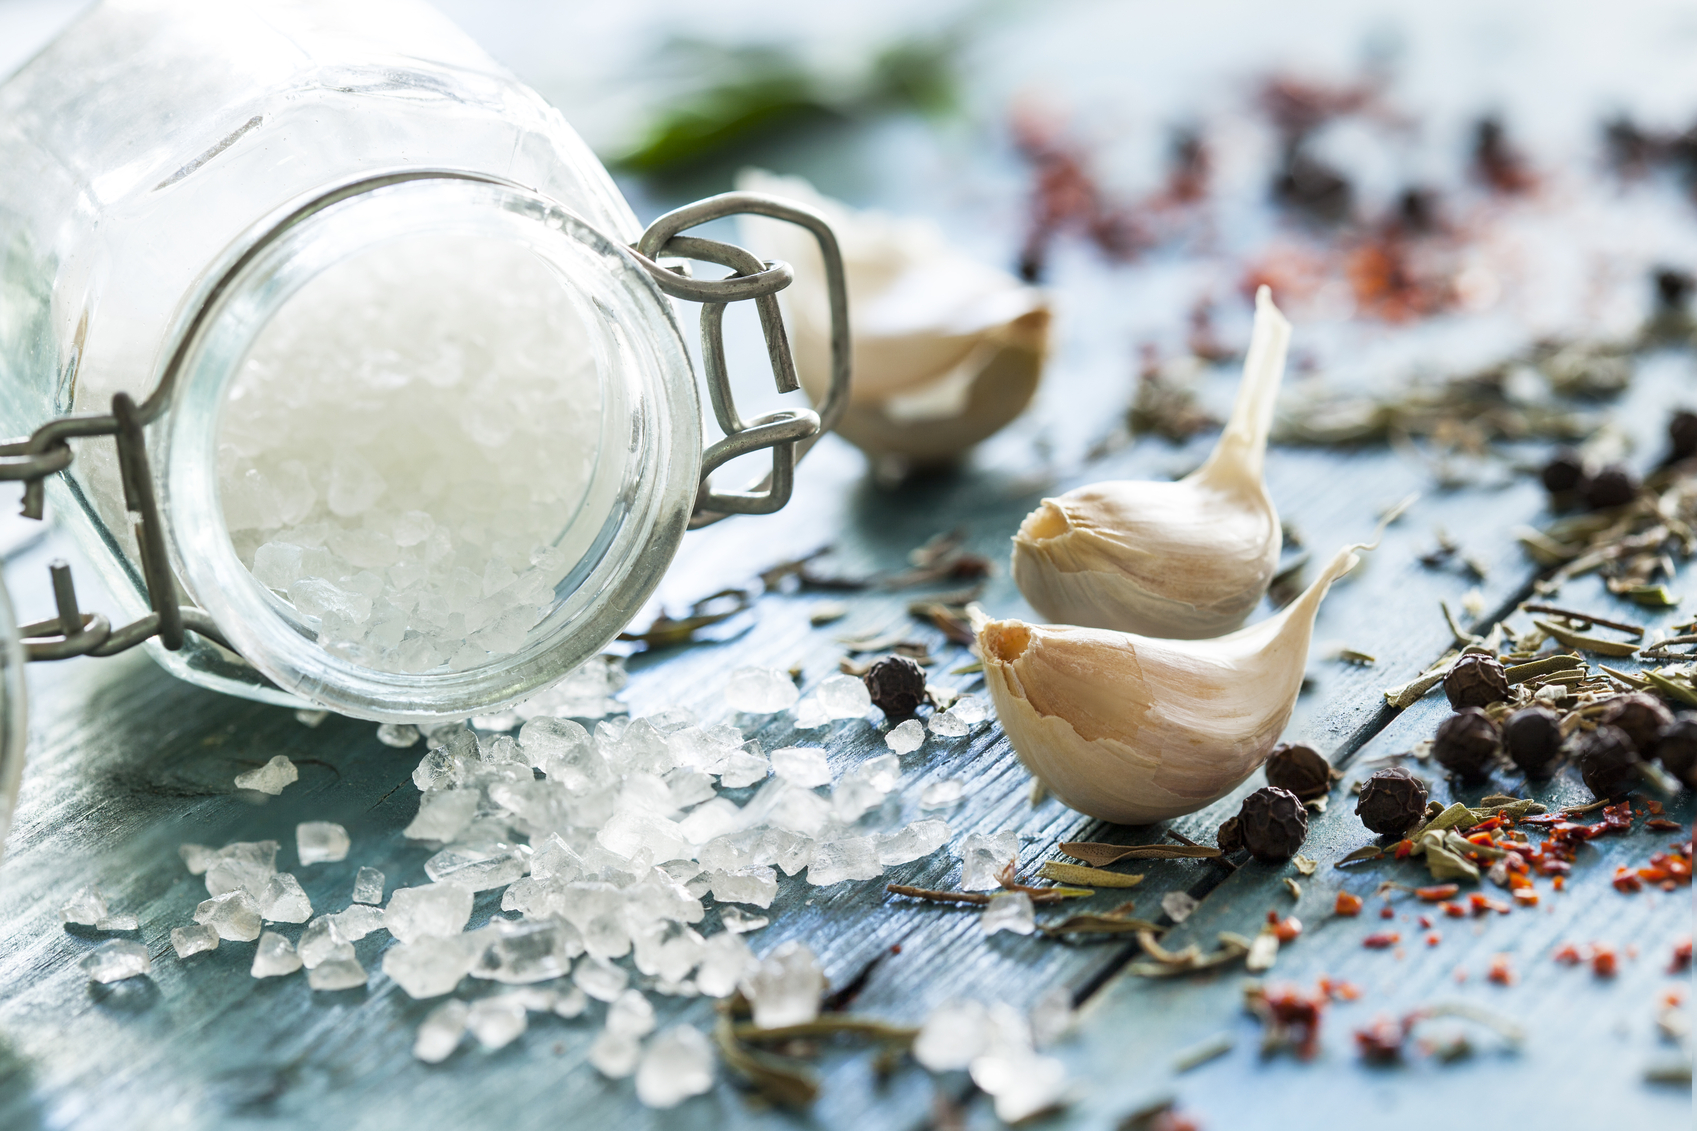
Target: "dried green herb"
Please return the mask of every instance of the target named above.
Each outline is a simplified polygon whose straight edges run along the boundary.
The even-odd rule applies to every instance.
[[[745,1080],[772,1103],[788,1107],[806,1107],[816,1099],[821,1088],[818,1076],[799,1060],[745,1047],[735,1038],[733,1022],[728,1010],[722,1006],[714,1027],[714,1039],[724,1065]]]
[[[1196,845],[1148,845],[1130,846],[1091,842],[1061,842],[1059,848],[1063,853],[1097,867],[1105,867],[1123,859],[1179,859],[1214,858],[1223,855],[1218,848]]]
[[[1145,952],[1151,955],[1150,960],[1132,962],[1127,968],[1131,974],[1144,977],[1166,977],[1214,969],[1243,959],[1251,950],[1252,940],[1231,932],[1221,932],[1218,937],[1220,949],[1205,955],[1193,944],[1177,952],[1163,951],[1157,944],[1152,933],[1138,934],[1138,940]]]
[[[693,603],[689,616],[674,619],[663,613],[657,617],[646,630],[638,633],[622,632],[617,638],[622,641],[643,643],[650,648],[668,647],[691,642],[697,631],[727,620],[750,608],[754,601],[754,595],[742,590],[726,589]],[[728,606],[715,609],[713,605],[729,602]]]
[[[993,893],[955,891],[928,889],[892,883],[886,886],[887,892],[933,902],[976,904],[983,905],[990,903]],[[1021,888],[1011,889],[1028,892],[1034,904],[1056,903],[1067,899],[1084,898],[1096,894],[1093,890],[1067,887],[1045,888]]]
[[[1145,919],[1109,914],[1078,914],[1054,924],[1043,924],[1038,927],[1044,934],[1054,937],[1071,934],[1132,934],[1143,931],[1160,930],[1159,926]]]
[[[1145,877],[1141,874],[1116,873],[1105,869],[1048,860],[1040,866],[1039,874],[1044,878],[1067,884],[1072,884],[1084,887],[1109,888],[1129,888],[1141,883]]]
[[[1565,646],[1602,655],[1623,657],[1631,656],[1638,651],[1638,645],[1598,637],[1565,629],[1548,621],[1534,618],[1534,625]]]
[[[1318,868],[1318,862],[1300,853],[1292,857],[1292,863],[1300,874],[1306,876],[1312,876]]]
[[[1353,851],[1337,862],[1334,867],[1341,868],[1353,863],[1380,859],[1389,853],[1385,847],[1377,845],[1369,845]]]
[[[1579,656],[1556,655],[1525,663],[1505,667],[1504,672],[1510,686],[1519,685],[1541,676],[1555,674],[1575,669],[1582,670],[1587,666]]]
[[[1616,621],[1586,613],[1578,612],[1546,604],[1532,603],[1521,606],[1523,610],[1529,613],[1542,613],[1558,617],[1575,623],[1594,624],[1624,632],[1641,638],[1646,631],[1644,627],[1630,623]]]

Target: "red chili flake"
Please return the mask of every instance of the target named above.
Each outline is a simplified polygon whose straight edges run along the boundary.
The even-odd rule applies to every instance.
[[[1334,913],[1341,916],[1353,917],[1359,914],[1363,906],[1362,898],[1346,891],[1339,891],[1334,905]]]
[[[1454,918],[1462,918],[1467,916],[1468,912],[1466,906],[1462,904],[1450,902],[1445,902],[1439,905],[1447,916]]]
[[[1565,965],[1577,965],[1585,961],[1587,957],[1585,950],[1572,942],[1564,942],[1558,946],[1552,957],[1555,962]]]
[[[1432,926],[1432,921],[1430,917],[1426,915],[1422,915],[1418,917],[1417,924],[1422,929],[1430,929]]]
[[[1365,1028],[1356,1030],[1354,1036],[1359,1052],[1364,1059],[1377,1063],[1394,1063],[1401,1058],[1406,1032],[1404,1026],[1385,1016],[1381,1015]]]
[[[1477,845],[1487,847],[1495,847],[1495,841],[1488,831],[1470,835],[1465,838],[1468,842]]]
[[[1411,840],[1405,839],[1398,842],[1394,850],[1394,858],[1400,860],[1406,858],[1410,853],[1414,846]]]
[[[1201,1125],[1188,1115],[1169,1109],[1157,1114],[1148,1125],[1148,1131],[1202,1131]]]
[[[1659,815],[1664,812],[1664,807],[1661,802],[1654,799],[1647,799],[1645,803],[1652,814]]]
[[[1634,874],[1627,867],[1619,867],[1616,871],[1612,881],[1613,886],[1619,891],[1626,893],[1634,893],[1642,890],[1642,885],[1638,876]]]
[[[1293,1044],[1299,1057],[1309,1059],[1318,1051],[1321,1014],[1328,997],[1322,993],[1306,994],[1292,984],[1276,984],[1268,987],[1249,1004],[1266,1026],[1268,1042],[1275,1044]]]
[[[1374,949],[1384,949],[1395,945],[1400,942],[1400,934],[1396,932],[1377,932],[1366,936],[1363,940],[1363,947]]]
[[[1380,909],[1380,919],[1390,919],[1394,918],[1395,913],[1393,908],[1388,904]]]
[[[1539,902],[1539,894],[1529,888],[1520,888],[1512,891],[1512,896],[1516,904],[1525,907],[1537,906]]]
[[[1318,980],[1317,986],[1319,991],[1331,1000],[1353,1001],[1359,999],[1362,991],[1356,984],[1345,981],[1335,981],[1328,976],[1322,975]]]
[[[1472,834],[1492,831],[1503,827],[1503,819],[1499,816],[1494,816],[1471,827],[1466,832],[1470,838]]]
[[[1560,892],[1565,891],[1565,877],[1562,875],[1556,875],[1552,881],[1552,885],[1555,891]]]
[[[1481,893],[1474,893],[1469,896],[1469,901],[1472,911],[1476,914],[1483,914],[1488,911],[1495,911],[1501,914],[1507,914],[1511,909],[1510,905],[1502,901],[1493,899]]]
[[[1692,967],[1693,955],[1693,945],[1692,940],[1689,936],[1674,945],[1672,959],[1668,972],[1672,974],[1682,973]]]
[[[1274,924],[1274,932],[1280,943],[1285,944],[1292,942],[1301,935],[1303,928],[1300,920],[1292,916],[1280,920],[1276,920]]]
[[[1511,965],[1511,960],[1509,954],[1497,954],[1492,957],[1488,978],[1493,983],[1506,986],[1514,984],[1516,977]]]
[[[1679,831],[1682,827],[1676,822],[1667,818],[1657,817],[1645,822],[1645,828],[1660,831]]]
[[[1425,937],[1425,941],[1428,947],[1437,947],[1441,942],[1441,934],[1437,932],[1431,932]]]
[[[1415,893],[1419,899],[1429,902],[1439,902],[1447,900],[1456,895],[1460,891],[1459,884],[1453,883],[1417,888]]]
[[[1617,971],[1617,958],[1613,948],[1605,944],[1594,944],[1591,960],[1593,972],[1598,977],[1610,978],[1614,977]]]

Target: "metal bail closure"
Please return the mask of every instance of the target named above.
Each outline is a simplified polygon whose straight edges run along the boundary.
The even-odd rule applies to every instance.
[[[824,219],[813,210],[766,194],[735,192],[717,195],[672,211],[653,222],[634,247],[633,256],[667,295],[702,303],[701,340],[706,380],[717,423],[726,435],[703,452],[702,478],[690,527],[699,528],[734,514],[768,514],[780,510],[792,495],[795,465],[824,433],[833,429],[847,406],[851,361],[845,274],[835,235]],[[745,422],[734,403],[723,347],[723,313],[727,303],[754,299],[776,385],[781,394],[799,389],[794,360],[775,294],[794,279],[789,264],[764,261],[737,245],[679,234],[710,221],[738,214],[762,215],[801,225],[815,236],[824,261],[831,319],[831,384],[824,404],[816,410],[781,410]],[[740,492],[715,490],[710,475],[731,459],[765,448],[773,450],[772,471]],[[734,274],[720,280],[697,280],[655,262],[662,257],[711,262],[730,269]]]

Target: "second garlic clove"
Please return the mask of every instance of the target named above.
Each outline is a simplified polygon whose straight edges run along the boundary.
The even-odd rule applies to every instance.
[[[1015,620],[990,621],[978,629],[978,648],[1000,723],[1026,768],[1067,805],[1090,816],[1120,824],[1141,825],[1193,812],[1224,796],[1263,764],[1290,718],[1302,682],[1314,619],[1329,586],[1357,563],[1360,545],[1341,549],[1314,583],[1294,602],[1268,620],[1215,640],[1181,641],[1085,627],[1034,625]]]
[[[1035,393],[1047,352],[1050,313],[1043,293],[996,267],[976,261],[950,245],[935,224],[856,210],[821,195],[806,180],[749,170],[738,177],[738,188],[802,201],[829,218],[843,254],[850,303],[854,366],[849,405],[835,430],[879,462],[899,469],[950,464],[1019,415]],[[747,243],[765,258],[785,260],[796,268],[796,281],[781,294],[789,321],[799,380],[817,402],[829,385],[829,318],[822,270],[810,272],[819,255],[810,235],[796,227],[756,216],[741,219]]]
[[[1012,575],[1028,602],[1048,621],[1177,639],[1205,639],[1235,630],[1254,610],[1276,572],[1282,540],[1278,515],[1262,480],[1265,446],[1291,331],[1263,286],[1258,293],[1254,331],[1234,412],[1207,463],[1178,482],[1112,481],[1089,485],[1045,501],[1025,519],[1013,540]]]

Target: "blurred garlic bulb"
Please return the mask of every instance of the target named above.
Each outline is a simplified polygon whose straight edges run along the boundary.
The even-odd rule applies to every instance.
[[[1359,544],[1342,549],[1304,594],[1274,617],[1224,637],[1198,641],[1158,639],[1094,628],[1034,625],[1014,620],[986,621],[976,629],[986,680],[1002,726],[1027,769],[1068,806],[1091,816],[1120,824],[1144,824],[1196,811],[1226,794],[1262,765],[1279,738],[1297,701],[1316,613],[1331,584],[1358,563],[1357,551],[1372,547]]]
[[[817,209],[833,226],[845,261],[853,348],[853,375],[849,407],[835,430],[875,459],[909,467],[948,464],[1016,417],[1034,396],[1046,352],[1050,313],[1043,294],[1000,269],[979,262],[949,246],[935,223],[855,210],[821,195],[805,180],[746,169],[736,187],[793,199]],[[762,258],[789,261],[797,279],[783,293],[800,382],[817,403],[829,385],[829,322],[823,270],[812,237],[800,227],[749,215],[739,220],[744,242]]]
[[[1206,639],[1238,628],[1257,605],[1276,572],[1281,545],[1280,522],[1263,480],[1265,447],[1291,331],[1264,285],[1257,293],[1253,335],[1233,413],[1207,462],[1178,482],[1112,481],[1089,485],[1045,501],[1024,520],[1013,540],[1012,575],[1031,606],[1048,621],[1180,639]]]

